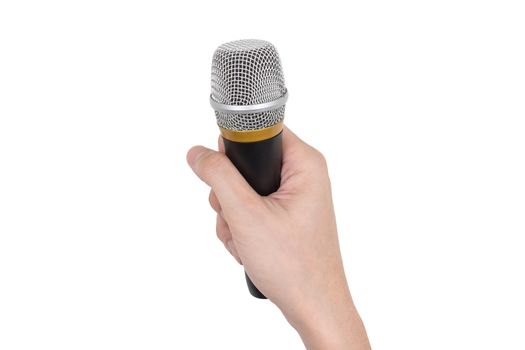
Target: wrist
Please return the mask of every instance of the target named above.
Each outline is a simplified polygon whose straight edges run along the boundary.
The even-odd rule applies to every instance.
[[[305,345],[308,350],[322,350],[326,349],[335,350],[355,350],[370,349],[370,347],[364,326],[351,297],[350,293],[346,290],[339,295],[334,295],[329,298],[315,298],[311,301],[303,304],[301,316],[293,320],[288,319],[292,325],[298,332]]]

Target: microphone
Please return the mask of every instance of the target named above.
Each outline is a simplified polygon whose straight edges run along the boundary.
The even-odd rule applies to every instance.
[[[288,96],[278,52],[271,43],[261,40],[239,40],[226,43],[218,47],[214,53],[212,62],[210,103],[215,111],[216,120],[224,141],[225,153],[249,184],[258,194],[265,196],[277,191],[280,185],[282,161],[282,134],[285,106]],[[256,287],[245,272],[247,285],[252,296],[262,299],[267,299]]]

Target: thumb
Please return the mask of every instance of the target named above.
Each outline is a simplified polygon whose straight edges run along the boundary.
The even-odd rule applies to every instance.
[[[187,158],[188,163],[197,176],[203,181],[211,187],[220,203],[224,215],[228,218],[235,214],[236,217],[246,217],[246,215],[238,215],[239,212],[248,209],[252,209],[262,204],[262,199],[250,186],[231,162],[223,153],[217,152],[201,146],[195,146],[188,151]]]

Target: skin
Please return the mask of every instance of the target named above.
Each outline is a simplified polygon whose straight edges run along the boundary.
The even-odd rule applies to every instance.
[[[351,297],[344,271],[339,245],[329,177],[326,162],[321,153],[301,140],[285,126],[283,133],[283,161],[281,185],[278,191],[266,197],[259,196],[248,184],[225,155],[221,137],[218,152],[199,146],[190,149],[187,156],[188,163],[197,176],[211,187],[209,199],[210,205],[217,213],[216,234],[237,262],[243,265],[250,278],[262,293],[280,309],[288,321],[298,332],[308,350],[371,349],[365,329]]]

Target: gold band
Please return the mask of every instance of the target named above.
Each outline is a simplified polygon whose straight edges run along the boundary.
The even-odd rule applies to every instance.
[[[282,122],[263,129],[256,130],[240,131],[231,130],[219,127],[221,134],[225,139],[236,142],[254,142],[269,139],[277,135],[282,131],[283,127],[283,123]]]

